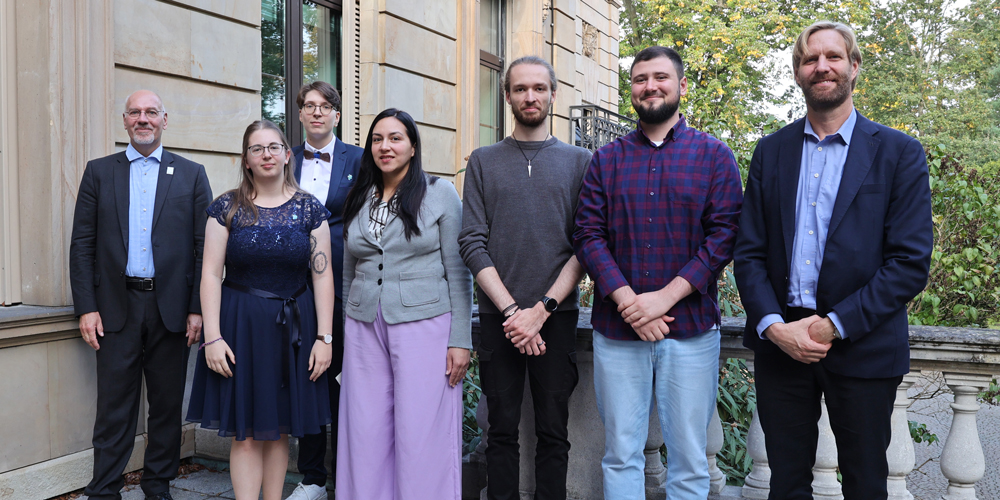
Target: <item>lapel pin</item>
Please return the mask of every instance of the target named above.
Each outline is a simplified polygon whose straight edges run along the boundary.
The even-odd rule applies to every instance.
[[[166,174],[168,175],[172,175],[174,171],[174,167],[167,167],[166,170]]]
[[[353,179],[353,175],[352,174],[348,174],[347,178],[349,181]]]

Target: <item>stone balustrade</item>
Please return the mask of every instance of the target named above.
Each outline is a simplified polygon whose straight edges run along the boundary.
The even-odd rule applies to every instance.
[[[898,390],[892,417],[892,438],[887,454],[889,468],[888,489],[891,500],[912,500],[904,479],[915,467],[914,445],[909,432],[907,411],[910,401],[906,393],[922,371],[942,371],[946,385],[954,395],[953,418],[940,460],[941,471],[948,482],[942,500],[977,499],[973,485],[985,475],[985,458],[976,422],[978,393],[988,386],[992,377],[1000,373],[1000,330],[913,326],[910,330],[911,373],[905,376]],[[583,500],[603,498],[600,463],[603,452],[603,428],[597,413],[593,387],[593,349],[589,310],[582,310],[578,327],[577,354],[580,382],[570,401],[570,464],[568,487],[569,498]],[[722,448],[722,426],[717,413],[713,416],[706,453],[709,459],[713,498],[767,499],[770,476],[762,431],[755,411],[747,440],[747,452],[755,463],[742,489],[725,486],[725,477],[716,465],[715,454]],[[815,499],[843,499],[837,475],[837,452],[824,403],[821,419],[813,486]],[[662,499],[666,471],[660,462],[658,450],[663,443],[655,410],[651,414],[645,453],[646,499]],[[521,498],[533,498],[533,452],[535,444],[530,396],[526,386],[521,429]],[[743,318],[723,318],[720,359],[743,358],[753,371],[753,352],[742,346]],[[477,416],[481,428],[487,429],[488,401],[483,397]],[[485,431],[483,441],[470,460],[481,461],[486,442]]]

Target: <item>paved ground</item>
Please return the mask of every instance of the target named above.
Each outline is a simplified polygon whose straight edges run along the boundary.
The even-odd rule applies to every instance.
[[[917,383],[910,391],[910,396],[916,399],[911,407],[910,419],[926,424],[929,431],[938,435],[939,441],[931,444],[915,444],[917,469],[907,476],[908,489],[917,500],[936,500],[941,498],[947,487],[947,481],[941,473],[939,458],[951,423],[952,413],[949,404],[954,400],[946,388],[941,394],[941,380],[932,376]],[[182,476],[171,483],[171,493],[175,500],[235,499],[226,463],[195,458],[195,462],[208,468]],[[977,422],[986,460],[986,476],[975,485],[978,499],[1000,499],[1000,407],[984,405],[977,416]],[[144,496],[138,486],[127,486],[123,493],[123,500],[143,500]],[[290,472],[287,477],[283,497],[291,493],[301,476]],[[739,498],[737,488],[727,488],[723,495],[711,499],[727,500]],[[60,497],[67,500],[80,499],[80,494]],[[919,399],[936,394],[933,399]]]
[[[174,500],[195,500],[220,499],[233,500],[235,497],[226,463],[195,458],[193,462],[206,466],[206,469],[180,476],[172,482],[170,491]],[[122,500],[143,500],[145,497],[138,485],[127,485],[122,491]],[[287,497],[294,489],[301,478],[299,474],[289,473],[286,477],[286,481],[282,497]],[[86,500],[86,497],[78,496],[70,496],[69,499],[75,498],[82,500]]]

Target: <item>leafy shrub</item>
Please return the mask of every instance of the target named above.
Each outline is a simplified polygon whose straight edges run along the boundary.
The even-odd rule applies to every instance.
[[[909,304],[910,322],[916,324],[951,326],[993,326],[1000,322],[1000,277],[997,272],[1000,253],[995,246],[1000,224],[1000,187],[975,169],[963,166],[962,161],[946,154],[944,146],[939,145],[928,151],[935,237],[929,282],[924,291]]]

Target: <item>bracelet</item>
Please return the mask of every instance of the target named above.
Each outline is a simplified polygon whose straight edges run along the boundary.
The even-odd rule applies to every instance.
[[[201,350],[206,346],[210,345],[219,341],[223,340],[223,339],[220,335],[220,337],[212,341],[205,343],[202,344],[199,348],[199,350]]]
[[[515,312],[518,308],[518,306],[516,302],[511,304],[504,309],[502,310],[501,314],[506,317],[508,317]]]

